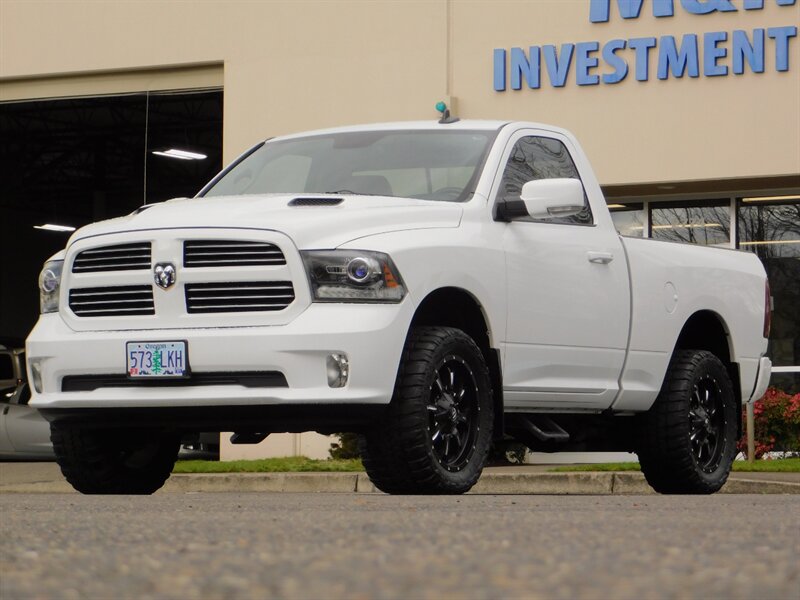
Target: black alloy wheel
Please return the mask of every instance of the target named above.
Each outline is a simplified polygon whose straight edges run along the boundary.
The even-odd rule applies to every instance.
[[[486,462],[492,440],[494,408],[490,377],[482,352],[471,338],[459,329],[444,327],[416,327],[410,332],[402,355],[393,397],[383,418],[360,438],[360,448],[364,466],[373,484],[382,491],[394,494],[460,494],[469,490],[477,481]]]
[[[478,385],[471,369],[463,359],[453,354],[444,358],[436,370],[436,375],[430,387],[430,394],[427,408],[429,415],[429,429],[433,451],[440,465],[449,471],[458,471],[468,464],[475,449],[475,443],[480,430],[479,421],[480,404],[478,400]]]
[[[706,350],[677,350],[671,361],[659,395],[650,410],[637,417],[638,429],[637,452],[642,470],[648,482],[657,492],[669,494],[709,494],[718,491],[727,480],[736,452],[737,412],[736,405],[738,401],[728,371],[718,357]]]
[[[713,473],[718,467],[726,444],[725,434],[724,407],[722,391],[719,384],[711,374],[705,374],[693,385],[693,392],[689,402],[690,434],[689,438],[696,463],[701,470],[706,473]]]

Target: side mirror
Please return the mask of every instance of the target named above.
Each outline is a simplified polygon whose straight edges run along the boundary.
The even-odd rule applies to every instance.
[[[521,193],[521,199],[524,203],[527,211],[530,216],[537,219],[544,219],[570,216],[580,213],[584,208],[584,189],[580,180],[568,178],[559,178],[557,179],[545,179],[530,181],[523,185]]]

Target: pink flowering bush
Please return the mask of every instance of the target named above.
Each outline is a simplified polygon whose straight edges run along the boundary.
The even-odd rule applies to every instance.
[[[795,453],[800,452],[800,394],[790,395],[774,387],[770,387],[762,398],[756,401],[754,405],[755,429],[755,459],[762,458],[766,453],[773,452]],[[737,446],[740,451],[747,453],[746,423],[743,427],[745,434],[739,442]]]

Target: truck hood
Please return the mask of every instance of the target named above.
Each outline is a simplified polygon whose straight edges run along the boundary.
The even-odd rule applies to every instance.
[[[205,198],[181,198],[147,206],[127,216],[91,224],[76,231],[68,243],[87,238],[114,233],[167,228],[247,228],[279,231],[289,236],[299,249],[334,248],[354,239],[375,234],[408,230],[435,228],[453,228],[459,225],[463,210],[461,204],[392,197],[352,195],[281,195],[272,194]],[[318,198],[327,201],[341,199],[341,203],[325,206],[295,206],[289,203],[298,198]]]

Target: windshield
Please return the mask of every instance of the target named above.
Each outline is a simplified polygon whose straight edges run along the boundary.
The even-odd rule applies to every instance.
[[[267,142],[227,171],[201,195],[206,197],[228,195],[286,193],[341,194],[361,194],[381,196],[392,196],[445,201],[465,201],[473,194],[480,167],[487,153],[495,131],[373,131],[341,133]]]

